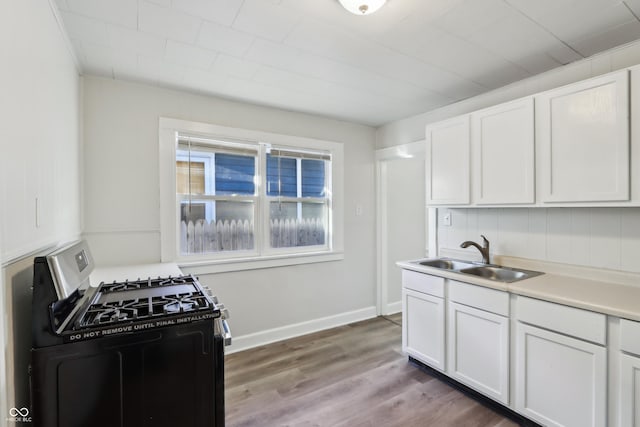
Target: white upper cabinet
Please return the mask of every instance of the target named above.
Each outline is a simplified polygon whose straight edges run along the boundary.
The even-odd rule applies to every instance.
[[[526,98],[482,110],[472,114],[472,151],[474,198],[475,204],[531,204],[535,202],[534,171],[534,105],[533,98]]]
[[[624,70],[555,89],[536,96],[536,118],[540,168],[541,197],[543,202],[607,202],[629,200],[629,92],[628,71]]]
[[[427,203],[431,205],[453,205],[468,204],[470,200],[470,139],[469,116],[465,115],[426,126],[426,153]]]
[[[640,186],[632,186],[640,177],[640,132],[631,132],[631,127],[640,128],[640,119],[633,121],[629,110],[640,102],[640,85],[630,86],[630,79],[640,80],[640,66],[593,78],[440,122],[426,126],[427,149],[426,154],[427,204],[437,206],[640,206]]]

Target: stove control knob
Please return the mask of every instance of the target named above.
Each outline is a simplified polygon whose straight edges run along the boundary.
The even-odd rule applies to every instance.
[[[202,288],[205,293],[212,299],[215,304],[217,304],[217,298],[213,293],[213,292],[209,287],[205,286],[202,287]]]
[[[230,317],[230,315],[228,309],[223,305],[225,304],[218,304],[217,307],[220,311],[222,320],[223,319],[229,319]]]

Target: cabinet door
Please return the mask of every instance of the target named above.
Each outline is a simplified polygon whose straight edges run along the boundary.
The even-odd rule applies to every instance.
[[[444,356],[445,352],[444,330],[445,326],[444,309],[444,299],[403,288],[403,351],[415,358],[443,372],[445,368]]]
[[[526,416],[547,426],[584,427],[606,425],[606,348],[518,322],[516,328],[516,376],[515,380],[516,394],[516,410]]]
[[[449,301],[448,350],[448,372],[450,376],[482,393],[508,405],[509,401],[509,319],[505,317]]]
[[[620,420],[619,425],[629,427],[640,427],[640,358],[631,356],[626,354],[620,354]]]
[[[433,205],[445,205],[466,204],[470,202],[469,168],[470,164],[470,145],[469,116],[463,116],[434,124],[426,127],[426,171],[427,203]]]
[[[569,202],[622,201],[629,200],[629,110],[628,71],[625,70],[546,92],[536,97],[537,140],[540,151],[542,198],[543,202]]]
[[[534,119],[533,98],[527,98],[486,109],[472,114],[472,143],[475,204],[506,204],[535,203],[534,187]]]

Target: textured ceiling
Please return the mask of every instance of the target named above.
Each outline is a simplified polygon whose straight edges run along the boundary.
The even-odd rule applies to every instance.
[[[312,113],[375,126],[455,102],[640,38],[640,0],[391,0],[376,14],[362,17],[347,13],[336,0],[56,0],[60,15],[84,73],[126,80],[140,81],[291,110]]]

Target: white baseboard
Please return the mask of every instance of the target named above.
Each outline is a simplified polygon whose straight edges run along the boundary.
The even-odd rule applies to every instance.
[[[225,353],[228,354],[279,341],[351,323],[376,317],[376,307],[372,306],[363,309],[342,313],[335,315],[268,330],[237,337],[233,338],[232,345],[225,349]],[[234,325],[230,322],[231,329]]]
[[[394,314],[402,311],[402,301],[398,301],[393,303],[388,303],[386,307],[386,314]]]

